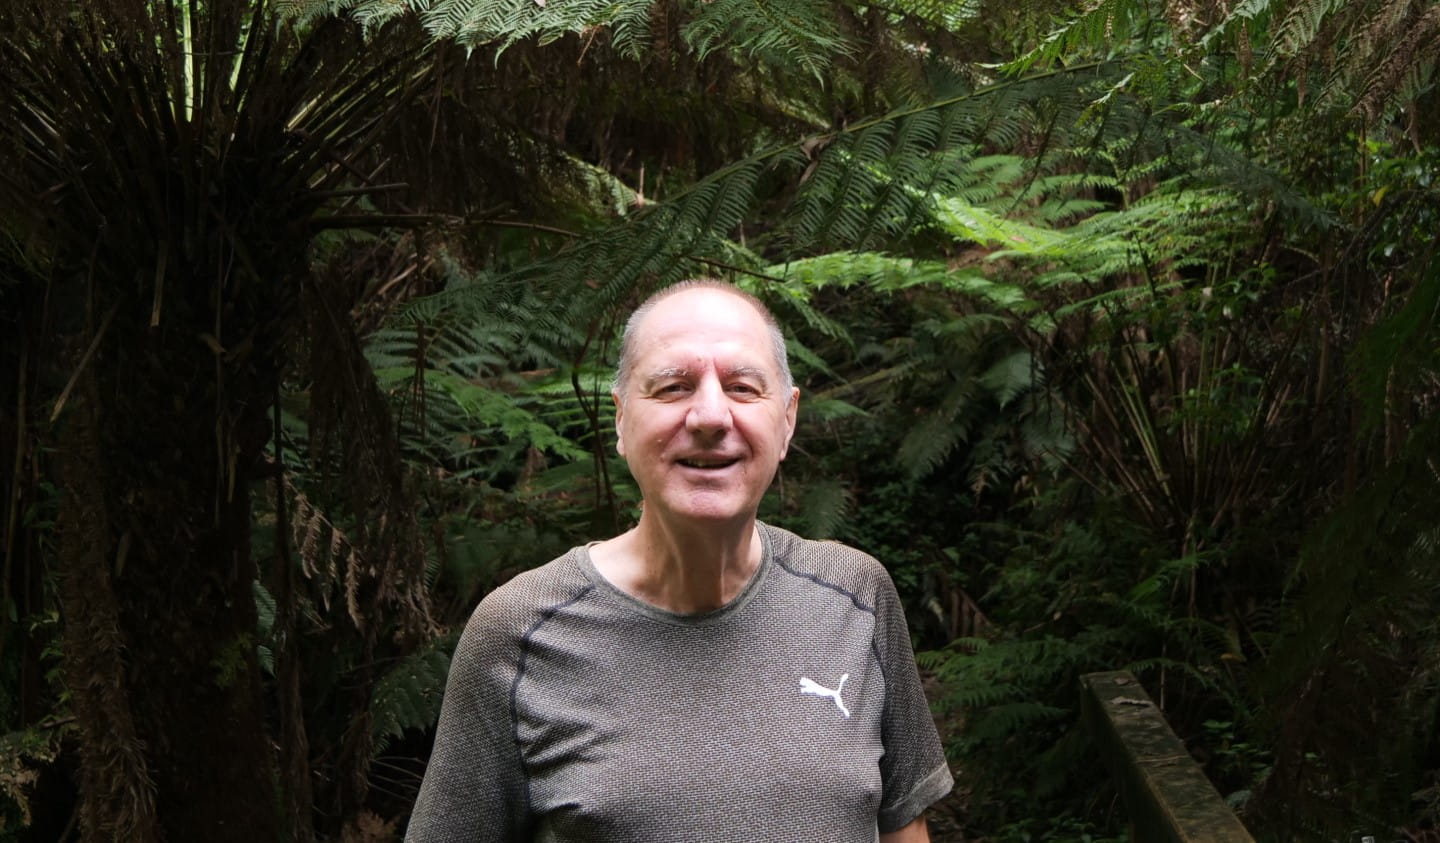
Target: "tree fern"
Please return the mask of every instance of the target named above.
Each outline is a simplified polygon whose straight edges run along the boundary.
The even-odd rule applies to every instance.
[[[777,175],[800,178],[791,222],[777,233],[790,250],[836,243],[858,244],[876,234],[900,230],[928,218],[915,210],[933,201],[931,193],[964,169],[964,159],[951,158],[951,151],[971,148],[979,139],[1000,142],[1019,125],[1020,116],[1006,116],[1006,107],[1020,92],[1015,83],[1005,83],[990,90],[913,107],[839,131],[816,147],[809,141],[778,146],[718,171],[692,187],[640,212],[609,229],[579,241],[560,254],[523,270],[527,277],[591,278],[600,286],[576,306],[591,310],[619,302],[641,279],[676,279],[693,267],[703,268],[707,252],[740,260],[739,268],[755,267],[753,258],[734,248],[725,237],[753,207],[762,175],[772,184]],[[1026,84],[1074,97],[1074,89],[1052,75]],[[908,189],[896,173],[913,175],[919,182]],[[926,112],[942,114],[938,122]]]

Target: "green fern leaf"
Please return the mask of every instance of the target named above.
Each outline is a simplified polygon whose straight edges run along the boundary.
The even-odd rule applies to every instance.
[[[400,661],[376,683],[370,703],[372,746],[371,758],[378,757],[393,739],[400,737],[408,729],[427,729],[432,727],[438,718],[443,693],[450,665],[449,649],[454,642],[441,639]]]
[[[774,56],[802,68],[819,80],[835,57],[849,55],[854,49],[841,35],[835,19],[835,6],[822,0],[712,0],[700,6],[698,14],[683,30],[683,35],[700,58],[723,46],[758,57]]]

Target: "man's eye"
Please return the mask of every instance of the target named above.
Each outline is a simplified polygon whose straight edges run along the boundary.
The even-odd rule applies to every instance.
[[[746,395],[755,395],[759,394],[759,390],[755,387],[749,384],[741,383],[737,383],[730,386],[730,390],[733,392]]]

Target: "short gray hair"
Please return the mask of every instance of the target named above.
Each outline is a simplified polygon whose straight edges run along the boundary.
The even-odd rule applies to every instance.
[[[727,282],[712,278],[696,278],[678,282],[655,292],[630,314],[623,333],[619,358],[611,390],[623,400],[626,396],[627,385],[634,365],[634,335],[638,326],[657,304],[675,294],[691,289],[713,289],[734,295],[751,305],[763,319],[769,331],[773,354],[789,404],[793,392],[794,382],[789,365],[784,335],[775,317],[759,298]]]

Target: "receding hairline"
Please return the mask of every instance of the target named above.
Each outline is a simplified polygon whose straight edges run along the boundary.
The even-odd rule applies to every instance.
[[[679,294],[695,290],[712,290],[731,295],[747,303],[765,324],[772,346],[772,355],[785,391],[789,394],[793,392],[793,377],[789,367],[783,332],[773,314],[758,297],[727,282],[712,278],[695,278],[681,281],[656,291],[644,300],[628,317],[623,333],[619,358],[611,392],[624,399],[633,368],[635,336],[641,323],[660,303]]]

